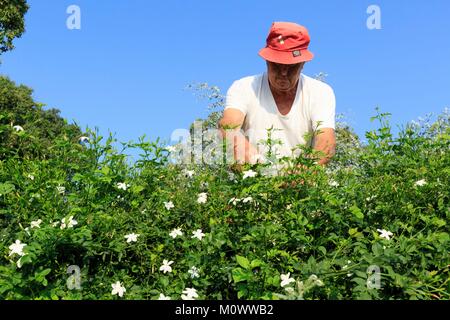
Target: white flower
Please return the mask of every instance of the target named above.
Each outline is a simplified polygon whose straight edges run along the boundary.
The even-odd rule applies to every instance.
[[[79,142],[83,143],[86,142],[90,142],[90,141],[89,137],[83,136],[79,138]]]
[[[167,146],[165,149],[170,152],[175,152],[176,150],[177,149],[173,146]]]
[[[385,238],[386,240],[390,240],[390,237],[393,236],[393,233],[389,231],[382,229],[377,229],[378,232],[380,232],[380,236],[381,238]]]
[[[24,243],[23,242],[22,244],[20,240],[16,240],[13,244],[9,246],[10,251],[9,256],[12,256],[13,254],[17,254],[21,256],[23,256],[26,254],[23,252],[23,248],[28,245]]]
[[[330,180],[329,183],[330,186],[334,187],[338,187],[339,185],[339,183],[334,180]]]
[[[195,172],[192,170],[185,170],[184,172],[186,177],[187,175],[190,179],[194,174]]]
[[[342,269],[343,270],[347,269],[352,262],[349,260],[348,260],[346,265],[343,266]]]
[[[160,295],[158,299],[159,300],[171,300],[171,297],[169,296],[165,296],[164,294],[160,293]]]
[[[287,274],[282,274],[280,275],[281,281],[281,287],[283,287],[290,284],[291,283],[296,281],[292,278],[290,278],[290,273]]]
[[[198,197],[197,202],[201,204],[204,203],[208,202],[207,201],[207,193],[201,193],[197,195],[199,196]]]
[[[57,221],[53,223],[51,221],[51,226],[53,227],[57,227],[60,222],[58,221]]]
[[[323,282],[319,279],[318,278],[315,274],[312,274],[309,278],[310,281],[313,281],[314,284],[318,286],[323,286]]]
[[[425,186],[423,185],[427,184],[426,180],[423,179],[415,182],[415,186]]]
[[[167,210],[171,210],[169,209],[174,208],[174,205],[172,201],[168,201],[170,202],[164,202],[164,204]]]
[[[35,178],[32,174],[28,174],[27,177],[32,180],[36,179]]]
[[[200,183],[200,187],[203,188],[208,188],[209,184],[209,183],[204,181]]]
[[[191,273],[191,277],[194,278],[198,278],[199,276],[199,269],[194,266],[193,267],[192,266],[188,272],[190,275]]]
[[[161,266],[159,270],[165,272],[163,273],[170,272],[168,273],[172,272],[172,268],[169,266],[175,261],[169,261],[165,259],[163,261],[163,265]]]
[[[126,293],[126,288],[122,286],[122,285],[118,280],[117,282],[111,285],[113,289],[112,290],[111,294],[114,295],[118,294],[121,298],[123,295],[125,291]]]
[[[137,237],[141,235],[138,234],[133,233],[123,236],[127,239],[127,243],[136,242],[137,242]]]
[[[65,190],[65,187],[63,186],[58,186],[56,188],[57,190],[60,194],[64,194]]]
[[[178,236],[182,236],[183,234],[180,228],[178,228],[173,230],[169,233],[170,236],[175,239]]]
[[[287,210],[290,210],[292,208],[292,204],[288,204],[286,207]]]
[[[73,226],[78,224],[78,222],[77,221],[73,219],[73,216],[71,216],[67,219],[68,218],[64,218],[61,220],[61,224],[60,229],[65,229],[66,227],[69,228],[73,228]]]
[[[19,259],[16,263],[17,267],[20,268],[22,267],[22,257],[20,258]]]
[[[237,202],[239,202],[242,200],[234,197],[231,199],[230,199],[229,203],[234,203],[232,204],[236,206]]]
[[[41,225],[42,221],[43,220],[39,219],[35,221],[32,221],[31,224],[31,228],[40,228],[40,223]]]
[[[285,290],[288,294],[294,294],[295,290],[291,287],[286,287]]]
[[[128,187],[130,187],[130,185],[122,182],[118,182],[120,183],[117,183],[117,187],[118,189],[127,190]]]
[[[242,200],[243,203],[246,203],[250,201],[253,201],[253,199],[250,195],[249,197],[247,197],[243,199]]]
[[[12,127],[14,128],[13,129],[17,131],[17,132],[21,131],[25,131],[24,130],[21,126],[17,125]]]
[[[372,195],[372,196],[366,198],[366,201],[370,201],[376,197],[376,195]]]
[[[196,300],[194,299],[199,297],[198,296],[196,289],[192,288],[187,288],[182,292],[183,294],[181,296],[182,300]]]
[[[202,239],[205,235],[202,231],[201,229],[197,229],[196,231],[193,231],[193,236],[190,238],[198,238],[199,240],[203,240]]]
[[[243,172],[244,176],[243,174],[243,179],[245,179],[249,177],[255,177],[257,174],[258,173],[252,170],[247,170],[249,171],[245,171]]]

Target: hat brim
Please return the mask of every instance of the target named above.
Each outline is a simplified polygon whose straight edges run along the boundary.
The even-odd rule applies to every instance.
[[[301,54],[295,57],[292,52],[287,52],[275,50],[268,47],[259,50],[259,55],[266,60],[272,62],[283,64],[295,64],[303,62],[311,61],[315,55],[313,53],[306,49],[300,51]]]

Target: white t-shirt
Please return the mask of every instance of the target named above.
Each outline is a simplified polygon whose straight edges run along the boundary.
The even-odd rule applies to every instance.
[[[272,131],[272,139],[280,139],[284,145],[274,147],[279,156],[292,156],[292,151],[298,144],[305,145],[311,145],[312,141],[305,141],[304,134],[313,131],[314,129],[331,128],[335,129],[335,97],[332,87],[322,82],[301,74],[298,85],[295,99],[290,112],[286,115],[282,115],[278,109],[269,86],[267,72],[262,74],[243,78],[234,82],[227,92],[225,110],[229,108],[237,109],[244,113],[245,119],[242,128],[250,143],[256,147],[261,155],[265,156],[268,148],[260,142],[267,139],[267,129],[272,127],[277,130]],[[294,153],[298,155],[298,148]],[[318,121],[322,122],[317,126]]]

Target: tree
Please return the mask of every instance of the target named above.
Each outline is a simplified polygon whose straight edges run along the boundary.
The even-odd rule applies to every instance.
[[[41,159],[48,158],[56,137],[64,137],[68,140],[75,142],[79,139],[82,133],[78,125],[74,124],[68,124],[66,119],[61,118],[58,109],[43,110],[43,104],[38,103],[33,100],[32,95],[33,90],[23,85],[18,86],[6,77],[0,75],[0,160],[12,156],[16,155],[24,159]],[[19,126],[24,129],[23,133],[17,133],[14,127]]]
[[[18,38],[22,35],[25,30],[24,17],[29,8],[25,0],[0,0],[0,54],[13,49],[14,47],[13,42],[12,44],[14,38]]]

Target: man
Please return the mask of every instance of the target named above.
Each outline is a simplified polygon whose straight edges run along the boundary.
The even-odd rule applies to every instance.
[[[335,97],[332,88],[325,83],[300,74],[306,62],[313,60],[313,55],[308,49],[310,38],[306,28],[297,24],[288,22],[273,22],[267,40],[266,47],[259,51],[259,55],[266,60],[267,72],[254,76],[246,77],[234,82],[227,92],[226,101],[223,117],[219,122],[219,126],[222,136],[233,144],[235,160],[239,163],[254,163],[264,158],[267,147],[261,142],[267,139],[267,129],[273,128],[272,139],[279,139],[283,144],[275,147],[279,157],[296,155],[291,151],[299,144],[310,144],[315,150],[323,152],[323,156],[317,163],[324,165],[329,162],[331,158],[335,153]],[[320,130],[313,140],[305,141],[304,135],[315,131]],[[245,132],[245,136],[240,132],[241,128]]]

